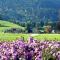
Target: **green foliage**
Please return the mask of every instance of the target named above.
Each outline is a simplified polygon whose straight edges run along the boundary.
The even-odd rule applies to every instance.
[[[54,56],[50,53],[51,51],[51,47],[48,47],[48,49],[43,49],[43,60],[56,60],[56,57],[52,57]]]

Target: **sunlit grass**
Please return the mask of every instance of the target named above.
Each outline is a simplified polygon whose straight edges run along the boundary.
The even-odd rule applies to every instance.
[[[19,34],[7,33],[0,33],[0,41],[14,41],[22,37],[24,37],[24,38],[26,41],[29,36],[28,34]]]
[[[20,38],[22,37],[20,36],[24,37],[24,39],[26,42],[30,35],[31,37],[31,34],[24,34],[20,33],[18,34],[14,33],[16,34],[12,33],[0,33],[0,41],[14,41]],[[54,40],[59,41],[60,39],[60,34],[40,34],[36,36],[32,36],[36,39],[41,40]]]
[[[37,36],[35,36],[33,37],[39,40],[55,40],[59,41],[60,39],[60,34],[40,34]]]
[[[3,32],[8,29],[15,28],[23,29],[24,31],[25,28],[21,26],[20,26],[17,24],[11,23],[13,22],[4,21],[0,20],[0,32]]]

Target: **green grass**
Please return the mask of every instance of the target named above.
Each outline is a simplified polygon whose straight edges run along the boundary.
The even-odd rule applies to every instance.
[[[39,40],[54,40],[59,41],[60,39],[60,34],[40,34],[37,36],[35,36],[33,37]]]
[[[22,35],[26,41],[29,36],[29,34],[18,34],[6,33],[0,33],[0,41],[14,41],[21,38]]]
[[[0,41],[14,41],[20,38],[22,37],[20,36],[23,36],[25,40],[26,42],[27,40],[31,34],[24,34],[20,33],[22,34],[18,34],[6,33],[0,33]],[[45,40],[43,39],[54,40],[59,41],[60,39],[60,34],[40,34],[37,36],[35,36],[33,37],[39,40]]]
[[[16,28],[22,27],[18,25],[7,21],[4,21],[0,20],[0,25],[6,26],[9,27],[18,27]]]
[[[25,28],[16,24],[6,21],[4,21],[0,20],[0,32],[3,32],[8,29],[15,28],[25,29]]]

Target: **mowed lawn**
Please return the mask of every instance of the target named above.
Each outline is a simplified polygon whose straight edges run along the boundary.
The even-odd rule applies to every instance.
[[[14,41],[21,38],[21,36],[24,37],[24,38],[26,42],[29,37],[30,36],[32,35],[30,34],[21,34],[23,33],[18,34],[8,33],[0,33],[0,41]],[[43,40],[53,40],[60,41],[60,34],[39,34],[32,37],[36,38],[34,39]]]

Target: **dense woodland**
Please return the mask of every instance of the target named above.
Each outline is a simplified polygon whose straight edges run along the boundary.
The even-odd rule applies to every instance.
[[[0,19],[1,19],[13,22],[25,22],[29,20],[32,21],[36,22],[45,21],[49,19],[54,22],[55,21],[59,20],[60,16],[60,1],[58,0],[53,1],[55,0],[1,0],[0,3]]]
[[[31,32],[36,33],[50,33],[54,32],[55,33],[59,33],[60,29],[60,1],[58,0],[53,1],[55,0],[1,0],[0,3],[0,20],[4,20],[12,22],[22,26],[25,27],[25,31],[20,30],[23,32],[28,33],[33,33]],[[12,29],[12,31],[17,30],[20,32],[19,29]],[[11,31],[10,29],[9,31]]]

